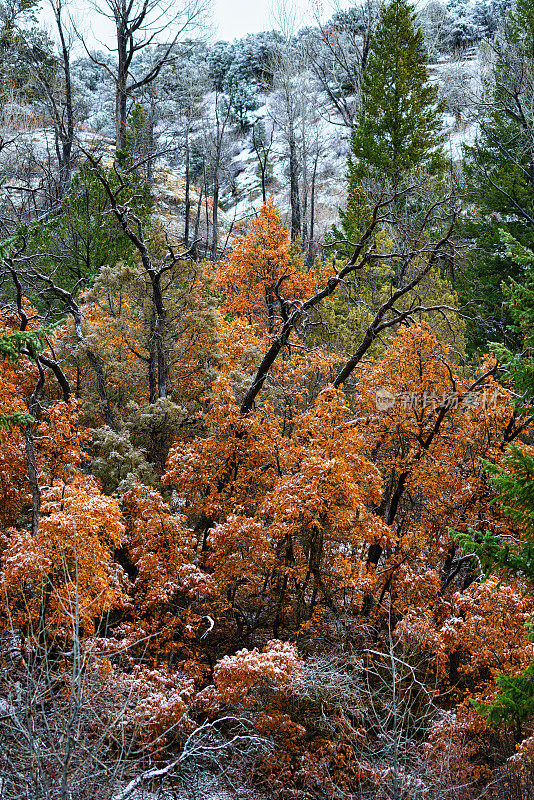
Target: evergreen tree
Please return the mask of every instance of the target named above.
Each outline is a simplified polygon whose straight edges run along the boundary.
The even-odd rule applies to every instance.
[[[447,7],[447,15],[443,32],[444,39],[450,49],[466,48],[483,39],[492,39],[502,19],[508,11],[509,0],[450,0]]]
[[[391,0],[382,7],[377,27],[372,41],[365,74],[363,79],[361,108],[352,133],[348,169],[349,183],[367,178],[391,190],[397,190],[409,179],[421,174],[436,176],[444,174],[445,162],[441,147],[440,120],[437,87],[429,82],[426,64],[428,59],[422,29],[416,26],[414,8],[405,0]]]
[[[483,104],[479,122],[479,134],[474,146],[466,148],[465,172],[468,186],[474,204],[465,226],[465,233],[473,239],[474,246],[459,285],[463,300],[475,300],[484,326],[478,318],[470,327],[470,341],[473,348],[485,348],[488,341],[500,341],[511,347],[518,346],[502,287],[503,282],[510,278],[523,282],[525,267],[511,256],[503,236],[510,236],[528,250],[534,250],[534,143],[534,109],[532,105],[532,82],[534,78],[534,54],[532,48],[534,37],[534,6],[530,0],[517,0],[516,7],[510,15],[502,35],[495,45],[497,56],[494,72],[494,84],[487,102]]]
[[[134,247],[109,213],[110,205],[104,189],[89,164],[83,162],[73,178],[70,189],[62,204],[61,213],[49,219],[46,223],[32,229],[30,242],[32,251],[39,255],[40,270],[49,273],[53,272],[56,280],[64,289],[81,291],[91,284],[95,276],[103,265],[113,265],[120,261],[128,263],[134,261]],[[123,199],[127,190],[136,189],[131,201],[132,210],[146,223],[150,220],[151,198],[140,176],[129,173],[124,193],[119,198]],[[107,167],[106,173],[113,188],[117,187],[120,170]]]
[[[497,490],[501,504],[509,516],[521,526],[521,535],[510,537],[503,541],[493,533],[487,532],[481,537],[473,530],[469,534],[455,536],[465,551],[475,553],[486,575],[496,574],[503,578],[519,576],[528,583],[530,593],[534,593],[534,457],[519,447],[512,447],[503,467],[486,464],[493,484]],[[521,736],[521,724],[534,716],[534,661],[519,675],[498,674],[494,680],[499,690],[494,701],[487,704],[475,703],[480,713],[492,724],[511,723],[516,726],[518,740]],[[529,639],[534,642],[534,621],[532,617],[527,627]]]
[[[439,181],[445,170],[445,160],[441,146],[440,113],[436,87],[429,82],[426,64],[428,60],[422,28],[416,26],[414,8],[405,0],[391,0],[382,6],[370,50],[362,85],[362,102],[351,136],[351,143],[347,167],[347,206],[339,212],[339,227],[334,225],[326,244],[335,244],[337,257],[351,257],[351,243],[357,242],[369,223],[371,215],[371,200],[384,190],[394,193],[400,191],[410,183],[426,183],[428,178]],[[421,200],[416,198],[417,192],[412,192],[409,198],[404,196],[390,207],[391,214],[409,210],[412,215],[422,208]],[[385,231],[379,230],[376,235],[383,240]],[[392,273],[386,267],[383,278]],[[375,246],[380,246],[375,237]]]
[[[7,90],[13,90],[22,97],[29,99],[35,87],[31,85],[36,63],[52,77],[56,65],[51,38],[37,26],[37,12],[39,3],[34,0],[0,0],[0,96]]]
[[[518,412],[529,415],[534,413],[534,252],[524,247],[506,231],[501,231],[501,239],[506,249],[505,254],[517,270],[523,273],[522,281],[513,280],[501,287],[512,322],[510,329],[517,344],[517,351],[513,351],[501,344],[493,344],[493,349],[505,373],[505,378],[514,388],[517,399]]]
[[[357,242],[370,220],[370,198],[378,191],[399,191],[411,181],[423,181],[430,176],[439,179],[444,173],[445,161],[441,145],[440,120],[437,87],[429,82],[426,64],[428,59],[422,29],[416,26],[414,8],[404,0],[390,0],[381,10],[376,30],[371,43],[367,65],[362,84],[362,102],[351,136],[351,143],[347,167],[347,205],[345,210],[341,210],[339,227],[333,227],[329,243],[340,242],[335,251],[342,257],[350,254],[350,242]]]
[[[534,595],[534,459],[532,448],[513,446],[501,467],[487,463],[485,465],[505,513],[517,523],[519,530],[505,540],[488,531],[482,536],[473,531],[466,535],[458,535],[457,539],[465,550],[476,553],[485,575],[497,574],[501,577],[520,576],[528,585],[530,593]],[[512,281],[501,288],[508,305],[513,328],[522,352],[516,354],[502,345],[494,348],[505,372],[505,381],[512,385],[517,397],[517,411],[524,416],[524,426],[534,416],[534,280],[534,252],[523,247],[506,232],[500,234],[506,257],[526,272],[524,282]],[[534,660],[520,675],[497,675],[496,681],[499,691],[494,701],[488,704],[476,704],[479,710],[492,724],[515,723],[519,739],[522,723],[534,716]],[[528,623],[529,638],[534,641],[534,618]]]
[[[326,234],[325,241],[326,246],[334,245],[337,258],[347,259],[351,257],[354,246],[363,234],[371,218],[371,207],[360,181],[355,175],[349,160],[349,167],[347,175],[348,188],[346,209],[339,209],[339,226],[333,225],[331,231]]]

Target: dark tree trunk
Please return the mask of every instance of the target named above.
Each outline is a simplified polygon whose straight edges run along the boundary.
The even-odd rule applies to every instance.
[[[312,176],[310,202],[310,220],[309,241],[307,251],[307,261],[309,268],[312,265],[314,256],[313,248],[315,217],[315,190],[318,159],[318,154],[317,154],[314,161]]]
[[[301,231],[301,219],[298,174],[298,165],[297,148],[293,130],[291,130],[289,140],[290,157],[289,161],[290,171],[290,195],[291,217],[291,242],[297,241]]]
[[[149,392],[149,403],[152,404],[156,403],[158,395],[157,392],[156,357],[155,336],[155,316],[152,312],[150,325],[151,331],[151,335],[149,347],[148,370]]]
[[[157,367],[157,392],[158,398],[165,398],[167,395],[167,366],[165,350],[166,314],[161,286],[161,274],[150,274],[152,289],[152,297],[155,314],[155,351]]]
[[[218,212],[219,194],[218,163],[215,169],[214,181],[213,198],[212,223],[212,235],[211,258],[214,263],[217,259],[218,237]]]
[[[189,243],[190,227],[190,210],[191,206],[190,195],[190,158],[189,135],[189,120],[188,122],[186,131],[185,150],[185,209],[184,232],[184,243],[187,248]]]
[[[117,88],[116,107],[116,124],[117,128],[116,137],[116,147],[117,151],[125,151],[127,144],[127,96],[125,86],[120,86]]]
[[[267,200],[266,187],[266,165],[264,161],[260,166],[261,172],[262,195],[262,199],[264,206]]]
[[[202,183],[200,188],[195,221],[194,232],[195,252],[196,250],[199,234],[202,203],[204,188],[204,183]]]
[[[65,84],[65,104],[66,126],[63,127],[62,148],[62,155],[60,165],[60,194],[63,199],[69,189],[72,173],[72,154],[74,139],[74,114],[72,92],[72,86],[70,66],[70,54],[65,37],[61,15],[62,7],[60,2],[55,10],[56,16],[56,21],[60,43]]]
[[[116,150],[125,150],[127,143],[127,103],[128,91],[127,87],[129,67],[128,48],[127,11],[125,0],[121,0],[114,10],[117,38],[117,54],[118,60],[116,80]]]
[[[28,480],[30,487],[32,498],[32,506],[31,531],[32,537],[36,537],[38,530],[40,517],[41,497],[41,490],[38,478],[38,469],[34,446],[33,429],[33,423],[29,423],[24,428],[25,449],[26,455],[28,474]]]

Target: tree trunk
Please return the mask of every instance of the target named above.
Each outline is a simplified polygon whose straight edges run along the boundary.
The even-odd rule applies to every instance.
[[[190,195],[190,158],[189,135],[189,119],[188,121],[186,130],[185,149],[185,209],[184,232],[184,245],[187,247],[189,243],[190,227],[190,210],[191,206]]]
[[[301,230],[300,199],[299,194],[298,169],[298,162],[296,142],[292,127],[290,131],[289,143],[290,157],[289,161],[290,171],[290,195],[291,217],[291,241],[293,242],[297,240],[300,234]]]
[[[261,177],[262,193],[262,199],[264,206],[267,200],[266,187],[266,174],[267,160],[260,162]]]
[[[310,203],[310,223],[309,240],[307,252],[307,261],[308,267],[312,266],[314,254],[313,251],[314,229],[315,221],[315,193],[316,177],[318,161],[318,152],[315,157],[312,175]]]
[[[127,91],[128,69],[128,42],[126,26],[127,12],[125,0],[121,0],[120,6],[115,15],[115,19],[117,35],[117,51],[118,61],[116,81],[116,146],[117,150],[125,150],[127,143]]]
[[[156,403],[157,399],[157,388],[156,365],[156,355],[155,338],[156,334],[155,329],[155,315],[152,311],[150,324],[151,336],[149,346],[148,371],[149,391],[149,403],[152,404]]]
[[[303,114],[302,119],[301,132],[302,142],[301,146],[302,166],[302,199],[301,203],[302,231],[302,246],[306,247],[308,243],[308,226],[307,222],[308,204],[308,184],[307,161],[307,145],[305,123],[304,125],[305,119]]]
[[[72,93],[72,86],[70,66],[70,54],[65,38],[61,16],[62,6],[60,2],[55,10],[56,16],[56,21],[61,48],[62,62],[65,84],[65,104],[66,124],[63,128],[62,147],[62,152],[60,166],[60,195],[62,199],[69,189],[72,172],[72,151],[74,139],[74,115]]]
[[[114,429],[114,423],[109,399],[106,386],[105,377],[98,356],[91,350],[87,349],[86,354],[90,364],[94,371],[96,376],[98,390],[103,409],[105,424]]]
[[[268,312],[268,333],[272,334],[274,330],[274,321],[275,301],[275,297],[271,287],[267,288],[265,293],[266,297],[266,304]]]
[[[165,326],[166,314],[161,287],[161,275],[150,275],[151,279],[153,298],[153,303],[155,311],[155,344],[157,367],[157,393],[159,398],[165,398],[167,394],[166,382],[167,376],[167,367],[165,351]]]
[[[211,257],[213,262],[217,261],[218,232],[218,213],[219,191],[218,168],[217,164],[214,177],[213,203],[212,216],[212,236]]]
[[[209,219],[208,192],[208,188],[205,165],[204,168],[204,205],[206,225],[205,242],[205,256],[207,256],[209,249],[209,228],[210,224]]]
[[[38,530],[40,517],[41,497],[41,490],[38,478],[38,469],[34,446],[33,431],[33,423],[29,423],[24,428],[25,449],[28,471],[28,480],[30,487],[32,498],[32,507],[31,530],[32,537],[36,537]]]
[[[117,151],[125,151],[127,144],[127,99],[126,88],[125,85],[122,87],[118,87],[116,101],[116,124],[117,128],[116,139],[116,147]]]
[[[200,220],[204,187],[204,183],[202,183],[200,187],[199,197],[197,207],[195,223],[194,230],[194,245],[195,251],[194,255],[196,256],[196,251],[199,234]]]

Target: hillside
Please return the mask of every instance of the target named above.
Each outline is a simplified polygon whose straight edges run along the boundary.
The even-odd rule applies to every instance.
[[[296,30],[287,7],[279,29],[228,42],[209,40],[204,0],[166,5],[163,0],[104,0],[87,12],[96,30],[112,30],[101,50],[92,49],[63,0],[0,0],[0,799],[17,800],[531,800],[534,796],[534,141],[534,11],[532,0],[436,0],[416,7],[407,0],[365,0]]]

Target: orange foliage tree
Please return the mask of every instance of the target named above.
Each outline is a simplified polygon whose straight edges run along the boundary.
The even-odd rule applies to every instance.
[[[42,363],[35,365],[26,356],[15,361],[0,360],[0,382],[3,408],[10,413],[23,413],[29,406],[36,417],[26,417],[22,429],[15,427],[4,432],[0,441],[0,460],[5,478],[9,477],[9,487],[4,480],[3,489],[10,500],[2,505],[1,522],[0,580],[7,605],[3,610],[4,621],[17,626],[24,635],[36,640],[49,633],[64,640],[73,636],[76,626],[88,633],[93,632],[95,622],[104,611],[118,605],[122,594],[121,571],[113,561],[114,549],[119,546],[124,530],[117,500],[103,496],[94,478],[83,473],[82,464],[86,458],[84,447],[88,437],[78,427],[75,401],[44,400],[39,394],[43,387]],[[6,333],[17,329],[6,325]]]
[[[69,483],[55,482],[54,486],[44,492],[39,529],[35,538],[26,530],[8,529],[3,539],[1,582],[4,594],[9,600],[9,620],[33,641],[42,640],[44,636],[59,637],[59,642],[70,641],[80,630],[87,634],[94,634],[95,624],[103,613],[122,604],[123,586],[122,570],[113,560],[114,551],[120,544],[124,530],[117,501],[102,495],[93,478],[79,476]]]
[[[275,636],[286,622],[293,627],[311,616],[318,602],[334,610],[349,594],[358,606],[367,580],[364,563],[368,542],[384,545],[391,532],[370,508],[379,503],[381,482],[378,471],[363,454],[363,444],[356,427],[348,418],[348,409],[339,390],[325,388],[311,409],[296,416],[289,431],[283,431],[282,421],[269,407],[243,418],[225,383],[218,385],[209,417],[209,436],[171,450],[165,479],[186,502],[185,509],[196,521],[204,561],[234,613],[241,629],[261,624],[271,628]]]
[[[302,257],[291,248],[290,236],[270,198],[252,220],[244,237],[235,234],[232,243],[232,249],[228,256],[217,265],[214,286],[221,291],[223,298],[222,311],[230,314],[244,316],[262,332],[266,329],[269,333],[273,333],[284,313],[283,305],[289,301],[301,299],[309,295],[317,284],[317,276],[314,271],[307,274]]]
[[[258,602],[261,586],[292,586],[304,609],[297,618],[307,617],[320,596],[322,604],[335,606],[331,595],[352,585],[362,604],[380,563],[379,600],[390,594],[400,606],[409,599],[436,602],[444,583],[453,589],[460,574],[448,525],[466,528],[482,514],[491,516],[497,525],[506,525],[498,508],[488,505],[491,497],[480,463],[482,457],[496,461],[501,457],[503,444],[512,434],[513,411],[509,395],[491,377],[491,364],[479,380],[461,379],[445,348],[424,324],[402,330],[381,359],[363,366],[349,407],[338,389],[324,389],[312,407],[295,414],[289,423],[268,404],[247,415],[240,414],[227,383],[219,380],[205,422],[207,435],[175,447],[170,454],[165,479],[185,502],[185,511],[197,529],[205,559],[232,599],[251,590]]]
[[[99,484],[89,473],[88,433],[81,430],[77,403],[50,393],[37,404],[31,430],[6,429],[0,442],[0,586],[7,600],[0,622],[38,648],[45,639],[64,651],[78,635],[111,685],[105,700],[122,733],[152,747],[177,746],[203,721],[241,712],[278,743],[284,758],[265,760],[262,768],[268,787],[304,798],[329,777],[348,794],[366,786],[378,792],[391,778],[389,761],[372,755],[382,733],[391,742],[392,697],[397,690],[396,647],[402,654],[403,690],[412,677],[430,702],[406,712],[406,726],[432,708],[410,741],[426,761],[426,797],[437,796],[447,747],[451,779],[479,784],[491,775],[482,751],[500,740],[476,714],[468,699],[491,700],[497,672],[519,673],[532,658],[524,626],[534,609],[519,580],[480,582],[475,559],[459,552],[451,532],[483,527],[498,535],[524,535],[495,503],[481,463],[498,463],[521,429],[510,395],[494,378],[495,363],[487,358],[478,377],[471,376],[425,323],[401,328],[378,359],[358,360],[345,391],[327,382],[336,358],[326,351],[309,352],[306,325],[271,365],[263,395],[243,410],[237,398],[257,367],[267,341],[274,342],[289,311],[316,290],[318,274],[306,271],[270,201],[219,266],[214,282],[223,299],[218,318],[209,284],[186,263],[163,272],[160,288],[166,301],[163,355],[166,396],[156,399],[153,308],[145,296],[149,285],[143,271],[119,265],[103,270],[83,304],[83,338],[100,360],[118,430],[105,429],[111,452],[126,429],[162,471],[168,446],[156,446],[155,418],[146,412],[159,403],[165,417],[180,403],[186,435],[175,425],[161,492],[147,470]],[[23,414],[41,374],[28,358],[15,363],[0,361],[0,397],[5,413]],[[339,646],[342,626],[344,662],[316,687],[304,684],[313,671],[313,647]],[[77,367],[78,390],[89,407],[88,374],[81,348],[64,328],[53,340],[62,356]],[[420,777],[408,772],[395,776],[408,793]],[[35,475],[31,479],[27,433],[31,438]]]

